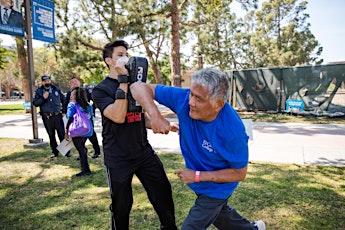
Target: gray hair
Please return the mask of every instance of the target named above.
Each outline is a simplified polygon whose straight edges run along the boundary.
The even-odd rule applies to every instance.
[[[208,98],[209,98],[214,102],[217,100],[221,100],[225,102],[228,100],[229,96],[229,81],[226,74],[216,69],[208,68],[204,69],[202,69],[191,75],[191,84],[195,83],[199,84],[208,89],[209,93]]]

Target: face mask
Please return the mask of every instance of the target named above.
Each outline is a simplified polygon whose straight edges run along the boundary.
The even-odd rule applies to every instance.
[[[44,85],[45,88],[50,88],[51,84],[52,83],[47,83],[45,84]]]

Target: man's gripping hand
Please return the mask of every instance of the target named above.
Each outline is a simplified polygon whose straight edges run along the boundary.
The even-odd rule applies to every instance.
[[[158,114],[154,116],[150,116],[151,128],[154,134],[155,133],[168,134],[171,128],[170,126],[170,122],[167,120],[159,113],[160,114]]]
[[[125,65],[128,61],[128,57],[124,56],[120,58],[117,62],[115,66],[115,68],[118,74],[123,74],[128,75],[128,71],[125,67]]]
[[[170,131],[174,132],[178,132],[179,130],[179,123],[175,122],[171,122],[170,125]]]

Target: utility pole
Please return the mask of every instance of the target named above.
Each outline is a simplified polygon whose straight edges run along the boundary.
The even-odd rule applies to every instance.
[[[25,0],[25,17],[27,32],[26,36],[27,44],[28,63],[29,65],[29,78],[30,94],[29,99],[30,97],[31,107],[32,122],[33,134],[33,139],[29,139],[29,144],[25,144],[24,147],[43,147],[48,145],[48,143],[44,142],[43,143],[43,139],[38,138],[38,132],[37,113],[36,108],[33,104],[32,101],[34,93],[35,87],[34,69],[33,52],[32,40],[31,25],[32,22],[31,17],[31,4],[30,6],[31,1],[29,0]]]

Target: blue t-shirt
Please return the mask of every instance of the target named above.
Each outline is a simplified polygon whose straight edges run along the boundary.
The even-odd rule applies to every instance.
[[[184,157],[187,168],[202,171],[214,171],[229,168],[233,168],[237,169],[244,168],[248,163],[248,138],[242,121],[236,111],[227,103],[220,111],[216,119],[210,122],[206,122],[199,120],[192,119],[189,115],[189,98],[190,90],[181,88],[172,87],[168,87],[161,85],[157,85],[155,92],[155,100],[161,104],[165,105],[177,114],[179,123],[179,135],[181,151]],[[219,199],[227,199],[238,186],[239,182],[220,183],[210,182],[189,183],[189,187],[196,193]]]

